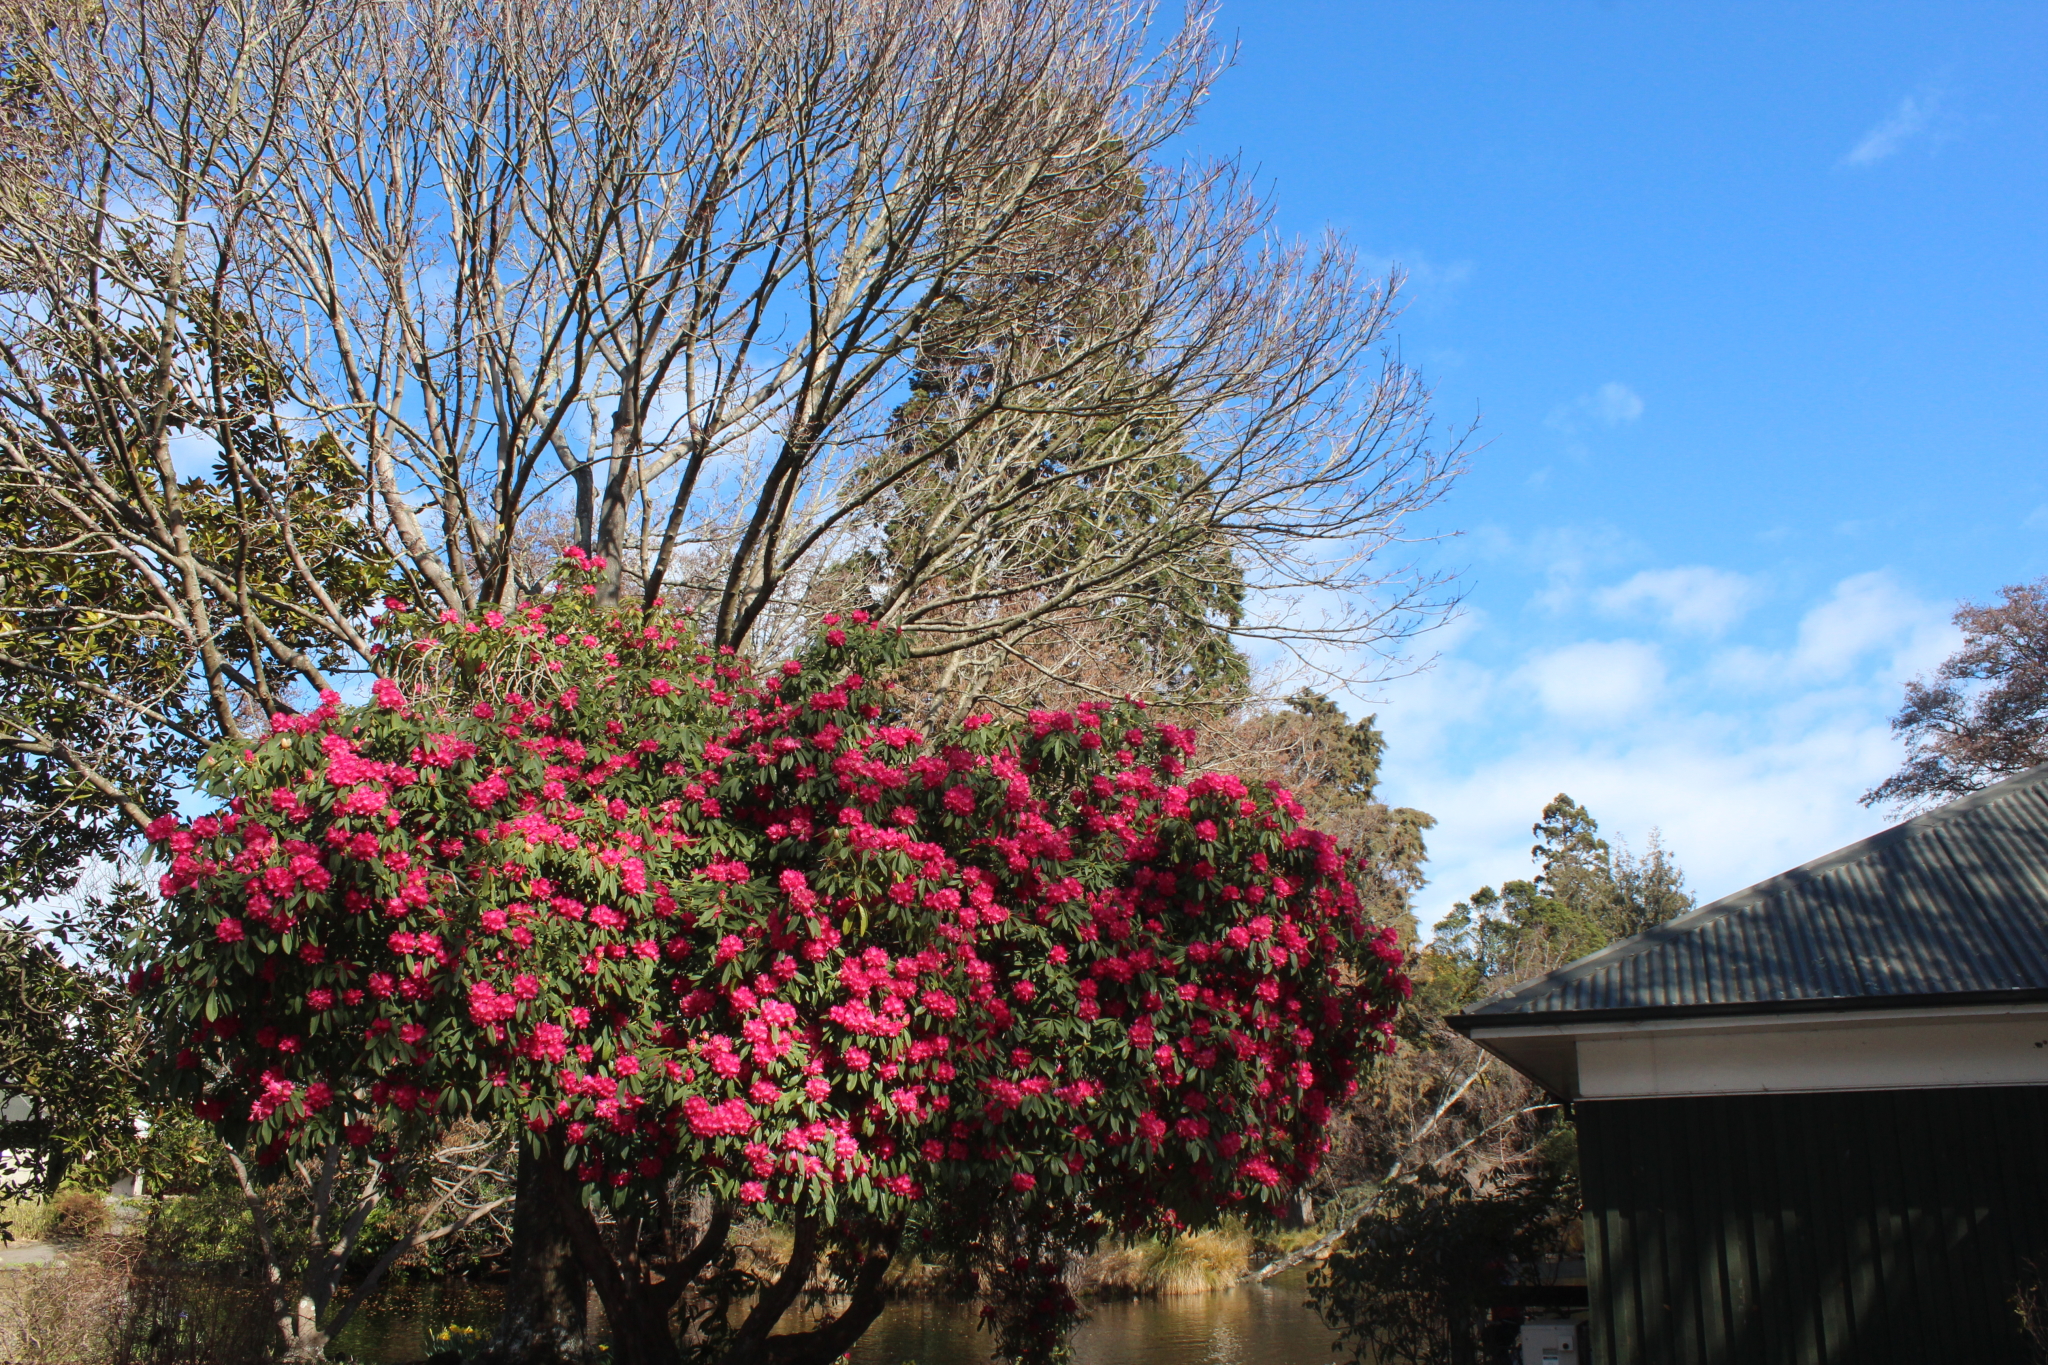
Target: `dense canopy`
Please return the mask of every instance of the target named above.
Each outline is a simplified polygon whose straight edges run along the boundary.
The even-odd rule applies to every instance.
[[[171,924],[139,987],[162,995],[178,1074],[203,1114],[271,1159],[342,1136],[383,1160],[449,1114],[513,1111],[592,1197],[627,1212],[661,1199],[676,1178],[723,1201],[831,1223],[893,1228],[934,1196],[1061,1210],[1126,1226],[1204,1220],[1229,1207],[1272,1202],[1316,1168],[1330,1108],[1353,1092],[1359,1063],[1382,1048],[1405,985],[1392,932],[1367,924],[1342,854],[1285,790],[1187,770],[1193,736],[1128,704],[1101,704],[927,736],[894,721],[896,632],[830,616],[805,654],[759,673],[731,653],[702,650],[681,617],[600,609],[589,584],[601,568],[580,566],[551,598],[470,622],[392,604],[380,623],[392,668],[368,704],[279,717],[260,743],[214,752],[204,767],[225,809],[187,823],[167,815],[149,831],[170,853]]]

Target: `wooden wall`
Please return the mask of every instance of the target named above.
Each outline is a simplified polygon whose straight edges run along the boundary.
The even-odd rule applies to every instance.
[[[2029,1359],[2010,1300],[2023,1258],[2038,1257],[2048,1271],[2048,1086],[1588,1101],[1576,1106],[1584,1189],[1594,1365],[2024,1365]]]

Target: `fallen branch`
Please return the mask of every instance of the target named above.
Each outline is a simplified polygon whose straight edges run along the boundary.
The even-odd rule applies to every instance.
[[[1410,1139],[1369,1195],[1330,1232],[1314,1242],[1280,1257],[1258,1270],[1249,1273],[1239,1282],[1261,1282],[1296,1264],[1321,1257],[1379,1205],[1387,1191],[1404,1181],[1403,1172],[1413,1154],[1448,1112],[1486,1072],[1493,1058],[1483,1055],[1478,1065],[1437,1107]],[[1453,1151],[1463,1151],[1476,1137]]]

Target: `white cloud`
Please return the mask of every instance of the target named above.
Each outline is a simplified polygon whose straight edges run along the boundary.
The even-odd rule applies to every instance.
[[[1518,544],[1507,542],[1510,550],[1530,568],[1542,573],[1545,586],[1533,596],[1535,605],[1555,614],[1572,608],[1581,602],[1584,579],[1600,570],[1615,570],[1628,562],[1639,562],[1647,553],[1641,542],[1613,527],[1598,525],[1545,530]]]
[[[1664,718],[1628,741],[1576,743],[1533,739],[1457,774],[1439,767],[1400,784],[1389,796],[1432,813],[1440,822],[1430,836],[1430,882],[1416,908],[1424,930],[1481,885],[1530,875],[1530,829],[1545,803],[1562,791],[1586,806],[1601,823],[1603,836],[1641,849],[1650,829],[1657,828],[1702,904],[1884,828],[1894,818],[1860,806],[1858,797],[1898,763],[1898,747],[1881,718],[1864,712],[1799,730],[1771,728],[1745,738],[1745,727],[1709,717],[1671,724]],[[1392,732],[1390,778],[1399,772],[1403,735]]]
[[[1754,580],[1710,565],[1647,572],[1563,604],[1561,617],[1495,616],[1462,640],[1438,671],[1400,682],[1375,709],[1389,745],[1383,796],[1431,812],[1429,885],[1417,900],[1424,931],[1476,887],[1530,874],[1530,826],[1548,799],[1564,791],[1590,808],[1607,836],[1640,849],[1650,828],[1658,829],[1704,903],[1893,824],[1891,813],[1862,807],[1858,798],[1898,766],[1904,753],[1889,727],[1905,679],[1929,668],[1957,645],[1947,604],[1928,600],[1883,570],[1849,576],[1819,592],[1790,618],[1762,610]],[[1549,632],[1591,619],[1591,611],[1660,611],[1673,627],[1741,636],[1726,645],[1688,638],[1579,640],[1513,662],[1485,663],[1515,646],[1511,632],[1540,620]]]
[[[1913,139],[1929,134],[1931,125],[1939,109],[1940,97],[1936,91],[1923,91],[1905,97],[1894,110],[1865,133],[1863,137],[1842,156],[1840,164],[1851,166],[1870,166],[1890,158]]]
[[[1562,647],[1532,659],[1522,672],[1546,710],[1561,718],[1581,722],[1609,721],[1635,713],[1657,698],[1665,681],[1665,664],[1655,645],[1633,640],[1583,642]]]
[[[1435,261],[1419,251],[1389,255],[1367,255],[1360,260],[1370,274],[1384,279],[1398,273],[1403,277],[1403,296],[1427,307],[1447,304],[1472,277],[1474,268],[1471,260]]]
[[[1779,652],[1743,644],[1719,653],[1708,667],[1713,681],[1750,687],[1770,688],[1831,686],[1850,681],[1876,681],[1890,687],[1929,669],[1958,646],[1960,639],[1948,618],[1952,608],[1913,595],[1885,571],[1874,571],[1842,579],[1825,599],[1802,615],[1793,647]]]
[[[1616,382],[1602,384],[1592,397],[1589,410],[1604,426],[1613,427],[1637,420],[1644,412],[1644,402],[1640,395],[1626,385]]]
[[[1354,717],[1370,713],[1398,715],[1404,755],[1415,762],[1437,753],[1453,735],[1467,733],[1500,706],[1500,678],[1484,667],[1451,654],[1447,648],[1446,656],[1435,661],[1428,669],[1379,682],[1368,689],[1346,690],[1340,699]]]
[[[1545,421],[1554,429],[1572,436],[1581,432],[1590,424],[1612,429],[1637,421],[1646,409],[1644,399],[1629,386],[1615,380],[1601,384],[1597,389],[1553,410]]]
[[[1791,662],[1805,677],[1837,678],[1873,652],[1887,652],[1890,673],[1905,675],[1924,670],[1950,651],[1954,642],[1947,624],[1948,611],[1903,589],[1887,572],[1879,571],[1854,576],[1839,582],[1830,598],[1807,613],[1800,623],[1798,641]]]
[[[1756,585],[1742,574],[1706,566],[1641,571],[1625,582],[1594,594],[1595,606],[1609,615],[1630,615],[1653,609],[1670,628],[1718,636],[1743,618],[1757,596]]]

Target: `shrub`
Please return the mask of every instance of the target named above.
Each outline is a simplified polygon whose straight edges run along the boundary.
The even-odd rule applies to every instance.
[[[251,1254],[252,1216],[240,1191],[222,1183],[208,1184],[189,1194],[154,1201],[146,1233],[149,1257],[156,1264],[187,1267],[229,1267],[246,1261]]]
[[[252,1287],[212,1277],[139,1271],[116,1256],[79,1255],[66,1264],[27,1267],[0,1274],[0,1359],[25,1365],[75,1365],[83,1360],[118,1365],[257,1365],[273,1356],[274,1333]]]
[[[390,1167],[455,1115],[521,1121],[543,1166],[622,1215],[654,1213],[677,1179],[741,1213],[826,1231],[855,1266],[928,1207],[985,1209],[957,1253],[1019,1283],[991,1300],[1025,1304],[1045,1339],[1067,1311],[1054,1287],[1069,1249],[1107,1227],[1165,1232],[1279,1208],[1322,1158],[1326,1120],[1385,1044],[1406,985],[1394,932],[1369,926],[1345,856],[1284,789],[1186,771],[1193,735],[1126,703],[1038,713],[1006,726],[975,716],[930,737],[902,723],[893,682],[907,646],[857,612],[772,671],[699,648],[685,619],[628,617],[589,606],[572,579],[551,601],[469,622],[394,609],[382,626],[404,660],[364,707],[277,717],[263,742],[210,755],[208,787],[227,804],[188,824],[166,815],[148,829],[170,860],[168,936],[133,982],[160,1025],[176,1088],[264,1165],[343,1143]],[[667,1322],[666,1291],[629,1286],[595,1266],[609,1316]]]
[[[49,1241],[79,1242],[104,1232],[111,1219],[105,1197],[84,1190],[74,1188],[62,1191],[42,1207],[36,1222],[36,1236]]]

